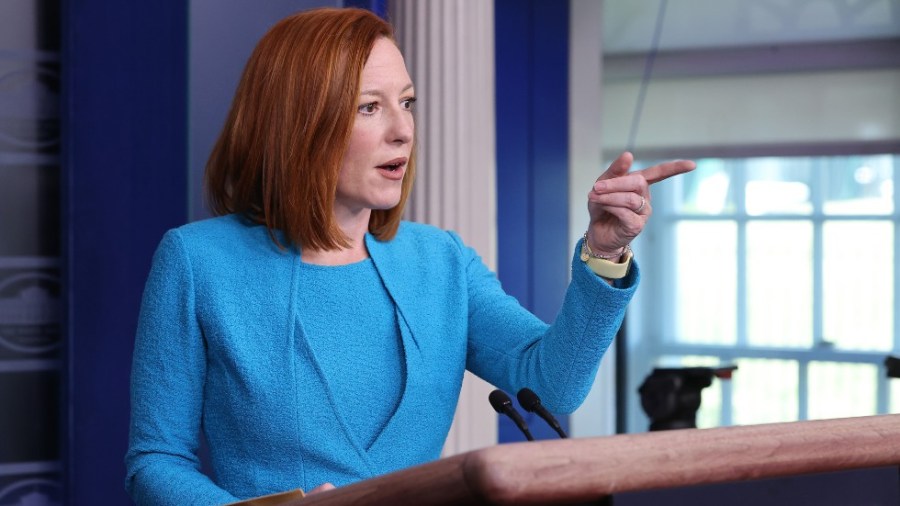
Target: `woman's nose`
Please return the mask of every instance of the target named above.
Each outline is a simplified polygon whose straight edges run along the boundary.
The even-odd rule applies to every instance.
[[[389,133],[391,142],[403,144],[412,142],[414,134],[414,119],[412,113],[407,110],[397,109],[392,112],[390,119],[390,129]]]

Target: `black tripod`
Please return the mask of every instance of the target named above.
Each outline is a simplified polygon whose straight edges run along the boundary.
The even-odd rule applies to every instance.
[[[720,368],[696,367],[686,368],[655,368],[639,388],[642,407],[651,420],[649,431],[696,428],[696,415],[701,403],[701,390],[711,385],[713,377],[729,379],[736,366]]]

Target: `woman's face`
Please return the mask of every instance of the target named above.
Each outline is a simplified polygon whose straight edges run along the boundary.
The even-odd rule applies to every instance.
[[[414,139],[414,123],[412,107],[415,100],[413,86],[402,56],[394,43],[387,38],[380,38],[375,43],[362,72],[359,100],[348,148],[344,156],[339,174],[334,212],[339,219],[351,217],[375,209],[391,209],[400,202],[402,182],[405,175]]]

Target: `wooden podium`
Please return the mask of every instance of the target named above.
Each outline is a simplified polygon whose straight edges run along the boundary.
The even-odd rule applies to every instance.
[[[594,501],[619,493],[820,473],[824,472],[900,465],[900,414],[867,417],[708,429],[689,429],[582,439],[573,439],[506,444],[461,454],[325,492],[279,503],[284,506],[395,505],[567,504]]]

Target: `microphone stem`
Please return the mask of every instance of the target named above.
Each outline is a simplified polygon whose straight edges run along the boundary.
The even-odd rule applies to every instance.
[[[534,441],[534,438],[527,427],[523,426],[520,426],[520,430],[524,433],[525,436],[528,441]]]
[[[534,438],[529,429],[526,423],[522,417],[510,406],[509,410],[506,414],[511,418],[520,430],[525,436],[528,441],[534,441]]]
[[[558,435],[562,438],[568,438],[567,434],[564,431],[558,422],[554,417],[544,410],[538,411],[538,415],[545,420]]]
[[[560,426],[557,425],[553,427],[553,428],[561,438],[568,438],[567,434],[564,431]]]

